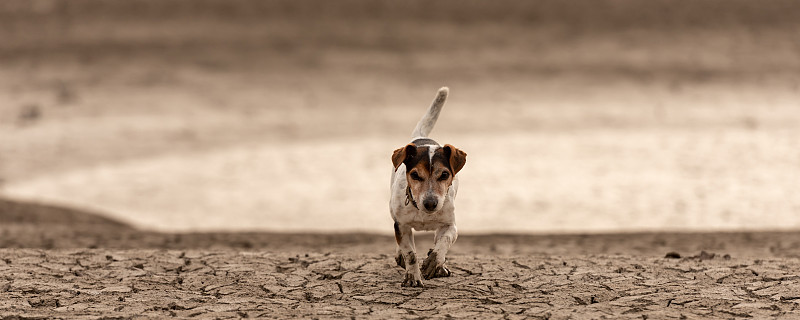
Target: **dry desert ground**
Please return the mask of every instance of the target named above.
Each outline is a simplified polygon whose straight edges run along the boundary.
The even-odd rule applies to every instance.
[[[418,318],[663,319],[797,318],[800,314],[800,235],[796,232],[680,233],[644,233],[577,235],[461,235],[447,259],[453,276],[424,281],[425,288],[401,288],[402,270],[394,264],[394,240],[391,236],[351,233],[330,234],[264,233],[199,233],[175,234],[141,231],[99,215],[67,209],[5,200],[0,202],[0,313],[3,318],[134,318],[173,317],[230,318]],[[420,258],[431,244],[432,234],[416,235]]]

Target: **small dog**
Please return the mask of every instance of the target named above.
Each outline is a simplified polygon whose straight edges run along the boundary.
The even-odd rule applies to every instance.
[[[399,266],[405,268],[406,272],[402,287],[422,287],[422,276],[426,279],[450,276],[450,272],[445,266],[446,254],[457,238],[454,201],[459,187],[457,174],[466,164],[466,153],[449,144],[442,146],[428,137],[436,122],[449,92],[448,87],[443,87],[438,92],[432,104],[423,116],[412,133],[412,141],[405,146],[394,151],[392,157],[394,168],[391,179],[391,189],[390,210],[394,223],[394,231],[397,244],[396,261]],[[436,230],[433,246],[421,267],[417,264],[416,251],[412,228],[418,230]]]

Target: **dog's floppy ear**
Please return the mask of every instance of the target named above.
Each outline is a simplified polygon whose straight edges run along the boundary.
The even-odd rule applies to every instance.
[[[466,158],[467,154],[464,152],[449,144],[446,144],[443,148],[446,156],[449,160],[450,166],[453,171],[453,175],[457,174],[464,166],[466,162]]]
[[[409,144],[405,146],[394,151],[392,157],[392,162],[396,170],[409,156],[416,154],[416,146],[412,144]]]

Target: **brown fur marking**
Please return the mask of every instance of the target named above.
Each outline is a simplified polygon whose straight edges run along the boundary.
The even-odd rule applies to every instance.
[[[448,158],[450,167],[453,171],[453,174],[457,174],[464,166],[466,162],[466,158],[467,154],[464,152],[449,144],[446,144],[443,148],[445,154]]]
[[[395,221],[394,226],[394,232],[396,241],[398,245],[399,245],[402,239],[402,235],[400,232],[399,227],[399,223]]]
[[[392,162],[396,170],[399,166],[399,165],[408,161],[409,157],[413,156],[417,154],[417,147],[413,144],[409,144],[401,148],[394,150],[392,157]]]
[[[398,254],[395,258],[396,262],[398,266],[403,268],[404,270],[405,268],[405,262],[402,254]]]
[[[429,157],[429,146],[417,147],[417,154],[411,158],[406,164],[409,169],[407,173],[407,181],[414,197],[417,201],[421,201],[423,194],[432,193],[442,198],[445,197],[447,190],[452,183],[453,173],[449,167],[449,162],[444,152],[444,148],[439,148],[434,152],[433,157]],[[424,181],[419,181],[411,178],[414,172]],[[447,172],[447,178],[443,180],[439,180],[444,172]]]

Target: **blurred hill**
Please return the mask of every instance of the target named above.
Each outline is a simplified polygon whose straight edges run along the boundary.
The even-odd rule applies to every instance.
[[[800,24],[794,15],[800,5],[792,1],[499,1],[335,1],[15,1],[0,2],[0,174],[8,196],[98,208],[135,225],[150,228],[188,230],[214,228],[299,229],[335,217],[342,222],[331,229],[382,230],[388,218],[385,208],[388,151],[406,142],[407,135],[437,88],[448,84],[454,92],[433,138],[460,146],[471,154],[461,197],[465,226],[495,230],[513,226],[516,231],[564,230],[793,228],[800,227],[799,204],[791,195],[797,186],[798,133],[800,89]],[[340,163],[354,164],[358,169],[342,172]]]
[[[1,174],[8,179],[44,171],[175,150],[234,143],[243,139],[330,137],[334,135],[405,133],[432,90],[444,84],[452,86],[460,103],[487,107],[475,109],[480,118],[449,114],[437,131],[574,129],[598,126],[643,125],[666,122],[681,126],[714,124],[755,125],[765,122],[794,126],[794,117],[788,119],[781,93],[797,91],[800,68],[800,42],[792,41],[800,30],[793,1],[758,3],[747,1],[503,1],[490,4],[479,1],[336,1],[70,1],[4,1],[0,6],[0,61],[2,65],[0,122],[3,126]],[[778,95],[765,97],[731,97],[734,101],[710,108],[669,103],[672,96],[699,86],[735,91],[769,88]],[[761,108],[735,99],[777,100],[768,112],[752,111]],[[9,133],[9,126],[24,126],[32,120],[47,128],[27,128]],[[597,106],[597,95],[613,96],[614,104]],[[636,94],[644,90],[666,90],[664,97]],[[334,109],[339,125],[329,126],[327,112]],[[30,120],[31,109],[42,114]]]

